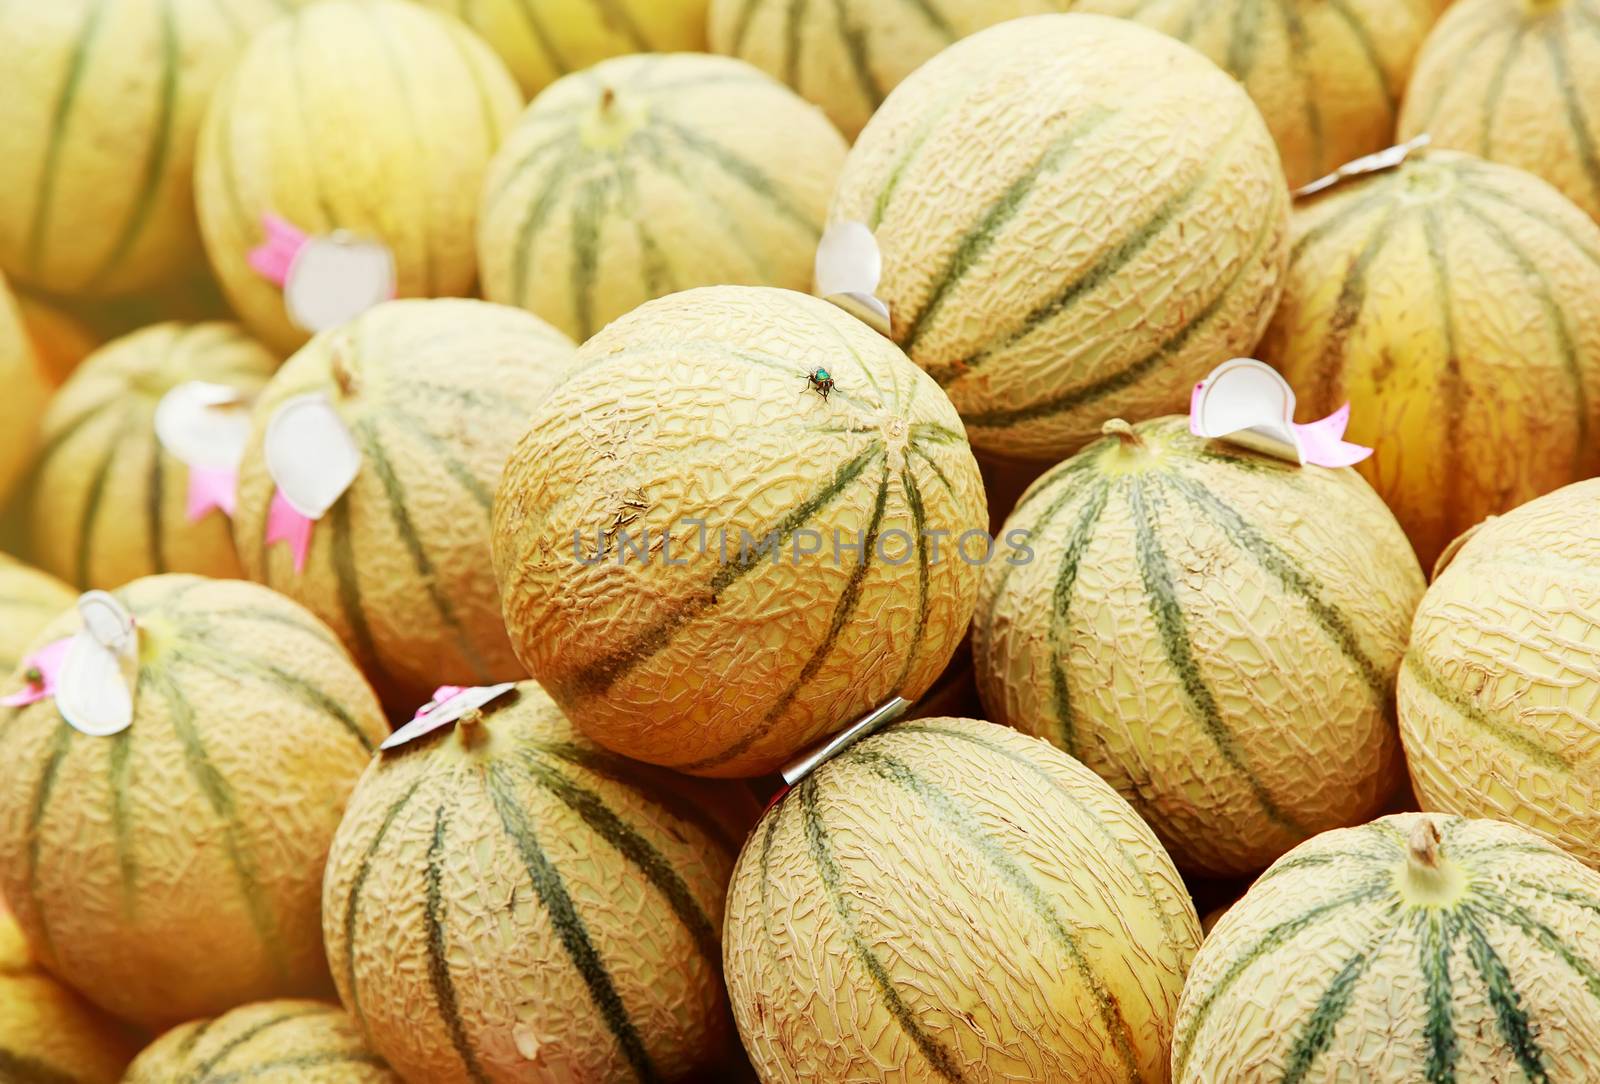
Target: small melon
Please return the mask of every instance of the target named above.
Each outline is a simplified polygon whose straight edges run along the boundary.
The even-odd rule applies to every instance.
[[[130,1067],[123,1084],[223,1084],[227,1082],[280,1082],[284,1084],[401,1084],[401,1080],[364,1042],[354,1022],[335,1006],[315,1001],[279,1000],[243,1005],[212,1019],[193,1021],[170,1030],[141,1052]]]

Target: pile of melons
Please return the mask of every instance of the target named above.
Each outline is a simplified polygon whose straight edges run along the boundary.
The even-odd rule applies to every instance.
[[[606,1084],[630,1081],[1593,1084],[1600,1068],[1600,2],[1581,0],[61,0],[0,6],[0,1081],[21,1084]],[[1219,365],[1255,357],[1299,423],[1345,419],[1356,466],[1324,466],[1276,428],[1208,435],[1198,410]]]

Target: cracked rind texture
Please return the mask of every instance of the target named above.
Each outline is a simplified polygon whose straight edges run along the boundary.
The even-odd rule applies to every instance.
[[[954,409],[934,383],[889,342],[829,303],[801,294],[766,288],[716,287],[681,293],[643,306],[584,344],[572,373],[544,403],[506,469],[495,508],[495,563],[511,640],[531,672],[592,740],[625,755],[700,775],[761,775],[898,694],[915,702],[940,674],[968,629],[983,551],[977,539],[958,557],[958,539],[988,523],[981,478]],[[820,367],[835,381],[826,397],[810,380]],[[760,543],[775,531],[782,543],[761,556]]]
[[[526,677],[505,633],[490,555],[491,505],[504,463],[534,411],[572,359],[574,344],[531,313],[474,300],[436,299],[388,302],[317,338],[290,359],[255,403],[255,430],[241,466],[234,531],[246,573],[306,606],[336,631],[388,706],[407,716],[440,685],[486,685]],[[272,416],[287,400],[306,393],[324,393],[351,433],[362,460],[355,482],[314,527],[304,572],[296,572],[290,546],[266,543],[266,524],[275,486],[264,464],[263,441]]]
[[[0,385],[6,392],[0,399],[0,502],[8,499],[27,470],[36,449],[39,420],[45,409],[51,394],[46,372],[21,317],[17,304],[4,276],[0,276]]]
[[[1600,685],[1594,676],[1600,669],[1600,479],[1568,486],[1483,525],[1467,541],[1434,582],[1417,613],[1399,683],[1400,728],[1416,793],[1426,808],[1518,822],[1558,842],[1589,865],[1600,869]]]
[[[364,1044],[358,1026],[342,1011],[333,1005],[309,1000],[275,1000],[242,1006],[213,1019],[195,1020],[169,1030],[139,1054],[130,1067],[124,1084],[232,1084],[243,1081],[289,1084],[401,1084],[401,1078]]]
[[[827,206],[848,148],[821,112],[769,76],[737,59],[687,55],[622,57],[568,77],[539,94],[490,164],[479,221],[479,266],[486,299],[528,308],[582,342],[610,321],[659,296],[699,286],[745,284],[808,290]]]
[[[1436,146],[1451,148],[1529,171],[1547,180],[1593,218],[1600,218],[1600,108],[1600,8],[1591,0],[1459,0],[1440,20],[1422,47],[1400,119],[1400,136],[1404,139],[1427,131]]]
[[[793,789],[757,826],[740,857],[730,890],[723,952],[734,1012],[747,1052],[764,1082],[1032,1081],[1083,1084],[1166,1081],[1172,1025],[1183,977],[1202,937],[1193,904],[1159,842],[1126,802],[1081,764],[1043,742],[991,723],[944,718],[898,724],[847,749]]]
[[[437,731],[375,759],[356,790],[330,856],[324,890],[323,919],[329,959],[342,999],[377,1049],[409,1080],[439,1084],[702,1079],[731,1047],[732,1030],[720,973],[719,942],[726,884],[739,846],[758,809],[744,786],[696,781],[610,755],[580,736],[542,689],[530,682],[486,706],[478,720]]]
[[[1451,539],[1481,520],[1600,470],[1600,227],[1543,181],[1527,173],[1444,150],[1413,155],[1402,167],[1349,182],[1298,206],[1294,221],[1294,246],[1286,293],[1258,355],[1282,371],[1297,392],[1300,421],[1323,418],[1348,402],[1352,408],[1346,439],[1377,449],[1359,468],[1394,510],[1426,569]]]
[[[1413,614],[1425,588],[1421,570],[1393,515],[1354,470],[1297,466],[1191,435],[1186,416],[1141,423],[1124,439],[1110,435],[1043,477],[1021,500],[1005,531],[1027,531],[1032,559],[1023,565],[995,564],[986,569],[972,638],[980,693],[991,718],[1046,738],[1097,771],[1140,810],[1183,868],[1213,874],[1251,873],[1318,831],[1358,823],[1377,814],[1401,780],[1401,750],[1393,719],[1394,684]]]
[[[142,329],[105,345],[91,356],[55,395],[44,415],[30,489],[31,550],[44,570],[84,589],[117,587],[144,576],[177,571],[228,579],[243,576],[227,514],[216,508],[194,523],[187,517],[189,467],[162,445],[155,431],[155,413],[164,394],[187,381],[202,381],[234,388],[246,402],[263,389],[280,360],[235,324],[222,322],[188,324],[169,322]]]
[[[1600,877],[1552,845],[1511,824],[1407,813],[1316,837],[1284,857],[1223,917],[1198,953],[1183,992],[1173,1049],[1174,1079],[1181,1084],[1402,1084],[1425,1080],[1469,1084],[1586,1084],[1600,1077]],[[1410,836],[1425,819],[1439,828],[1437,890],[1412,872]]]
[[[0,554],[0,672],[9,675],[23,659],[45,626],[75,604],[78,594],[64,583],[7,555]]]
[[[151,1028],[222,1011],[255,998],[320,993],[330,987],[320,936],[319,887],[324,860],[348,796],[386,727],[373,694],[331,633],[302,608],[258,585],[174,575],[141,579],[115,593],[139,623],[140,657],[132,727],[111,738],[91,737],[69,727],[51,699],[2,713],[7,755],[0,763],[0,888],[44,966],[109,1012]],[[81,622],[75,609],[49,625],[36,645],[76,633]],[[19,673],[6,684],[9,691],[23,685]]]
[[[847,159],[829,215],[830,222],[861,221],[874,230],[884,258],[878,295],[890,308],[893,338],[947,390],[980,452],[1014,459],[1055,460],[1089,442],[1107,417],[1149,418],[1184,408],[1194,383],[1222,361],[1253,349],[1279,298],[1287,255],[1289,198],[1275,146],[1256,108],[1238,84],[1192,48],[1135,23],[1095,14],[1038,15],[990,28],[947,49],[899,86],[863,132]]]
[[[263,340],[283,352],[294,351],[310,337],[288,318],[280,288],[249,265],[247,256],[264,241],[263,215],[277,215],[310,235],[343,231],[385,244],[394,255],[397,297],[460,296],[472,291],[476,276],[475,229],[479,190],[488,162],[523,105],[516,84],[487,45],[455,18],[398,0],[317,0],[258,34],[214,99],[201,134],[195,184],[200,222],[209,260],[232,307]]]

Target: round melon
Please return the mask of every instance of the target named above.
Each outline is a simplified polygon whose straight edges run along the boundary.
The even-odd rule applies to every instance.
[[[802,294],[767,288],[716,287],[685,292],[644,305],[581,346],[572,372],[533,415],[531,427],[508,461],[494,509],[494,558],[510,639],[529,671],[595,742],[625,755],[699,775],[751,776],[773,771],[800,749],[842,728],[896,694],[914,703],[941,673],[967,630],[988,538],[981,477],[949,399],[889,342],[831,304]]]
[[[29,517],[34,558],[50,573],[84,588],[113,588],[145,575],[183,571],[224,578],[242,575],[227,515],[218,509],[191,523],[187,510],[189,466],[165,449],[155,434],[154,416],[162,396],[181,383],[198,380],[232,387],[248,398],[260,391],[278,364],[277,358],[235,324],[218,322],[197,324],[164,323],[130,334],[99,349],[75,372],[50,403],[43,420],[40,452],[34,470]]]
[[[1422,47],[1400,119],[1401,137],[1429,132],[1436,146],[1453,148],[1526,170],[1551,183],[1594,218],[1600,219],[1600,28],[1600,13],[1590,0],[1460,0],[1441,19]]]
[[[726,1055],[732,1033],[719,965],[724,893],[738,847],[757,810],[744,788],[692,781],[609,754],[582,737],[538,685],[524,683],[461,721],[373,761],[353,796],[330,855],[324,890],[324,935],[341,998],[382,1054],[408,1079],[443,1084],[481,1082],[698,1080]]]
[[[187,1081],[204,1084],[244,1081],[278,1084],[401,1084],[401,1079],[365,1046],[359,1030],[347,1015],[332,1005],[307,1000],[276,1000],[242,1006],[213,1019],[193,1021],[170,1030],[141,1052],[130,1067],[124,1084],[176,1084]]]
[[[385,727],[375,697],[329,630],[298,606],[258,585],[175,575],[139,579],[116,593],[140,627],[133,724],[113,738],[89,737],[66,724],[51,698],[3,714],[8,755],[0,763],[0,887],[44,966],[114,1015],[154,1028],[216,1013],[248,1000],[323,992],[330,986],[320,938],[319,893],[322,866],[346,800]],[[75,609],[46,627],[38,646],[77,632],[81,620]]]
[[[7,499],[26,470],[35,450],[39,419],[50,397],[50,381],[4,277],[0,275],[0,385],[6,392],[0,399],[0,503]]]
[[[776,81],[738,60],[689,54],[621,57],[562,80],[538,96],[490,165],[479,222],[479,260],[485,298],[530,309],[581,341],[636,306],[665,294],[698,286],[741,284],[809,290],[822,221],[848,147],[823,115]]]
[[[763,1081],[988,1081],[1163,1082],[1179,991],[1201,935],[1194,908],[1171,862],[1133,809],[1082,765],[1044,743],[990,723],[946,718],[903,723],[853,745],[803,781],[764,817],[741,853],[729,891],[723,951],[730,995],[743,1043]]]
[[[490,553],[491,506],[504,461],[574,350],[571,342],[550,326],[520,310],[464,299],[397,301],[378,306],[344,327],[320,335],[287,362],[256,403],[255,433],[242,464],[235,529],[240,554],[250,576],[299,601],[334,628],[388,704],[409,712],[440,684],[489,684],[525,676],[505,632]],[[325,393],[354,439],[363,461],[353,485],[315,527],[305,569],[297,573],[289,545],[266,545],[266,522],[275,487],[266,467],[262,448],[267,424],[284,401],[311,392]]]
[[[23,659],[45,626],[76,603],[77,594],[64,583],[5,554],[0,554],[0,672],[9,675]]]
[[[101,345],[103,340],[88,326],[71,313],[30,295],[20,294],[15,297],[20,318],[49,382],[59,387],[85,358]]]
[[[1553,839],[1588,864],[1600,869],[1600,717],[1591,676],[1600,665],[1600,646],[1592,632],[1600,627],[1600,478],[1563,488],[1482,525],[1451,555],[1418,609],[1399,683],[1400,728],[1418,798],[1426,809],[1519,822]]]
[[[706,44],[706,0],[472,0],[421,0],[425,4],[459,15],[498,52],[525,92],[533,95],[559,78],[617,55],[653,52],[704,51]]]
[[[1172,1054],[1173,1079],[1180,1084],[1237,1084],[1241,1081],[1394,1084],[1428,1081],[1583,1084],[1600,1078],[1600,876],[1525,830],[1500,822],[1406,813],[1317,836],[1277,862],[1220,921],[1195,958],[1180,1005]]]
[[[521,107],[519,91],[497,56],[459,21],[401,0],[321,0],[280,21],[257,36],[217,94],[200,138],[196,183],[200,223],[208,257],[234,310],[264,341],[287,353],[305,342],[309,334],[289,320],[281,289],[249,265],[248,256],[264,239],[263,215],[274,215],[312,236],[342,231],[387,245],[394,257],[396,297],[462,296],[472,290],[476,276],[475,231],[478,195],[487,164]]]
[[[985,569],[972,641],[980,692],[990,717],[1051,741],[1109,780],[1143,814],[1182,868],[1215,875],[1251,873],[1318,831],[1361,822],[1377,814],[1400,781],[1400,748],[1393,720],[1394,683],[1424,579],[1403,532],[1370,486],[1352,469],[1303,468],[1191,435],[1186,417],[1140,424],[1107,423],[1108,436],[1042,478],[1026,493],[1003,530],[1025,537],[1029,559]]]
[[[0,267],[20,282],[59,294],[98,296],[148,288],[171,280],[201,264],[191,184],[196,142],[206,105],[252,35],[300,0],[66,0],[60,3],[9,5],[0,20],[0,71],[6,72],[6,92],[0,102],[0,189],[9,197],[0,203]]]
[[[1485,517],[1600,471],[1600,227],[1545,183],[1524,172],[1450,152],[1431,152],[1411,158],[1403,167],[1343,185],[1300,205],[1294,219],[1294,249],[1285,297],[1261,350],[1296,388],[1302,421],[1324,417],[1348,402],[1353,406],[1347,439],[1377,449],[1360,468],[1394,510],[1427,568],[1450,540]]]
[[[1259,113],[1239,85],[1193,49],[1135,23],[1100,16],[1069,14],[1020,19],[986,30],[946,50],[895,89],[849,154],[830,212],[830,222],[858,221],[873,229],[884,257],[879,296],[890,308],[893,338],[951,396],[979,452],[1015,460],[1057,459],[1088,442],[1108,416],[1151,417],[1183,408],[1194,383],[1222,360],[1251,351],[1277,302],[1287,250],[1288,196],[1275,147]]]

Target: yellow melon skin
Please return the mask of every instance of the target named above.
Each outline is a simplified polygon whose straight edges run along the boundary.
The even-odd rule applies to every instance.
[[[985,546],[969,539],[966,560],[955,549],[964,534],[987,525],[981,478],[952,405],[893,345],[833,305],[806,295],[765,288],[715,287],[679,293],[636,309],[581,346],[573,371],[537,411],[506,467],[494,512],[494,559],[508,631],[522,662],[591,739],[624,755],[699,775],[752,776],[772,771],[798,751],[899,694],[914,703],[941,673],[967,629]],[[830,393],[812,384],[819,368],[832,375]]]
[[[1403,138],[1427,131],[1437,146],[1452,148],[1526,170],[1546,180],[1594,218],[1600,217],[1600,13],[1589,0],[1461,0],[1441,19],[1424,44],[1399,122]]]
[[[15,298],[21,320],[49,382],[57,387],[64,382],[76,367],[102,344],[102,339],[88,326],[71,313],[29,295],[19,294]]]
[[[692,781],[609,754],[581,736],[543,689],[526,681],[475,716],[375,759],[356,790],[330,855],[322,908],[329,960],[344,1003],[380,1051],[406,1079],[436,1084],[565,1081],[701,1080],[727,1053],[732,1032],[719,966],[724,893],[739,845],[758,808],[744,787]]]
[[[0,501],[6,500],[25,471],[35,451],[39,421],[50,395],[49,379],[4,277],[0,275],[0,386],[6,390],[0,400]]]
[[[569,339],[530,313],[464,298],[392,302],[376,307],[348,325],[320,335],[287,362],[256,403],[254,434],[241,467],[235,534],[247,574],[296,600],[332,626],[390,706],[408,714],[441,684],[488,684],[526,677],[505,632],[490,553],[490,507],[505,459],[575,349]],[[264,464],[263,441],[271,417],[286,400],[311,392],[325,393],[356,441],[363,463],[354,484],[314,528],[305,570],[297,573],[289,545],[266,545],[266,523],[275,485]]]
[[[1302,422],[1322,417],[1350,402],[1349,440],[1377,449],[1359,468],[1393,509],[1427,568],[1453,537],[1489,516],[1600,470],[1600,228],[1552,188],[1529,174],[1451,152],[1428,152],[1391,171],[1347,184],[1300,205],[1294,220],[1294,250],[1285,297],[1260,351],[1296,388]]]
[[[1109,436],[1047,474],[1026,493],[1003,529],[1025,536],[1030,560],[986,567],[974,626],[973,647],[979,690],[990,717],[1051,741],[1104,777],[1141,812],[1182,868],[1213,875],[1250,874],[1316,832],[1360,822],[1377,814],[1400,781],[1400,748],[1393,720],[1394,685],[1411,620],[1425,587],[1421,570],[1395,518],[1356,471],[1298,467],[1191,435],[1185,416],[1133,426],[1110,423]]]
[[[401,1078],[364,1045],[359,1029],[347,1015],[335,1006],[315,1001],[286,999],[244,1005],[213,1019],[192,1021],[170,1030],[141,1052],[129,1068],[124,1084],[177,1084],[183,1082],[261,1081],[288,1084],[401,1084]]]
[[[6,72],[6,92],[0,102],[0,206],[0,266],[20,283],[62,295],[101,296],[148,288],[181,276],[202,262],[191,189],[195,146],[204,111],[214,91],[252,36],[300,0],[239,0],[220,6],[208,0],[68,0],[62,3],[13,5],[0,18],[0,71]]]
[[[427,5],[459,15],[496,50],[527,94],[533,95],[561,77],[617,55],[654,52],[703,51],[706,46],[706,0],[476,0],[468,5],[456,0],[420,0]]]
[[[146,575],[180,571],[219,577],[241,576],[228,517],[218,509],[192,523],[187,515],[188,466],[160,445],[153,422],[161,397],[179,384],[195,380],[229,386],[248,398],[260,391],[279,363],[276,357],[234,323],[185,324],[170,322],[149,327],[109,343],[90,357],[52,399],[41,429],[42,450],[32,479],[30,513],[33,554],[45,570],[83,588],[112,588]]]
[[[195,192],[206,252],[231,305],[260,338],[284,352],[293,351],[310,337],[288,319],[281,289],[247,264],[248,256],[264,239],[263,215],[274,214],[312,236],[342,230],[387,245],[395,257],[396,297],[461,296],[472,290],[476,273],[474,237],[477,199],[485,168],[522,104],[516,85],[492,51],[459,21],[401,0],[319,0],[259,34],[215,98],[200,138]]]
[[[0,886],[35,952],[51,972],[113,1014],[152,1029],[211,1014],[253,999],[320,993],[330,988],[320,937],[319,888],[324,859],[347,798],[386,726],[371,691],[328,629],[300,607],[256,584],[174,575],[143,578],[116,592],[141,627],[133,725],[114,738],[89,737],[68,726],[51,698],[3,713],[8,755],[0,765]],[[53,622],[38,639],[41,645],[78,631],[76,609]],[[17,673],[7,689],[24,685]]]
[[[990,723],[944,718],[903,723],[852,746],[802,782],[762,818],[740,856],[729,891],[724,953],[730,995],[745,1048],[763,1082],[970,1081],[1166,1082],[1168,1049],[1180,988],[1201,936],[1193,905],[1168,857],[1132,808],[1082,765],[1044,743]]]
[[[45,625],[75,604],[77,593],[57,579],[4,554],[0,554],[0,672],[9,675],[23,659]]]
[[[1404,1084],[1423,1081],[1587,1083],[1600,1077],[1600,1001],[1594,982],[1600,960],[1600,876],[1522,828],[1495,821],[1416,813],[1386,817],[1361,827],[1325,832],[1284,856],[1221,918],[1195,958],[1183,991],[1172,1049],[1173,1079],[1181,1084],[1266,1084],[1270,1082]]]
[[[617,58],[562,80],[537,97],[490,165],[479,224],[479,260],[485,298],[527,308],[582,341],[608,322],[662,294],[699,286],[736,283],[808,290],[823,220],[847,147],[823,114],[771,78],[741,61],[695,54]]]
[[[1594,529],[1600,512],[1600,479],[1568,486],[1488,522],[1472,533],[1437,577],[1418,610],[1399,684],[1400,725],[1414,786],[1423,808],[1518,822],[1551,838],[1593,867],[1600,868],[1600,713],[1588,675],[1600,662],[1600,584],[1592,573],[1600,564],[1600,541]]]
[[[1189,47],[1134,23],[1092,14],[1038,15],[993,27],[947,49],[896,88],[850,151],[830,212],[830,222],[859,221],[874,229],[885,262],[878,295],[890,307],[893,339],[950,394],[978,451],[1015,460],[1056,460],[1091,440],[1106,417],[1149,418],[1184,408],[1194,382],[1222,360],[1251,351],[1277,302],[1287,253],[1288,195],[1276,150],[1259,113],[1238,84]]]

